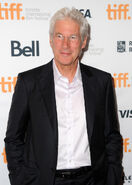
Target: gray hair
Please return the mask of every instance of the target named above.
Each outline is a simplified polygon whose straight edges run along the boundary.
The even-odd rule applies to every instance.
[[[53,37],[54,28],[56,21],[66,19],[64,18],[69,18],[77,22],[80,26],[80,31],[81,39],[83,42],[86,37],[89,38],[89,26],[88,22],[86,18],[84,18],[83,14],[78,10],[74,8],[71,9],[66,7],[64,8],[63,8],[57,11],[52,17],[50,21],[50,25],[49,32],[50,36]]]

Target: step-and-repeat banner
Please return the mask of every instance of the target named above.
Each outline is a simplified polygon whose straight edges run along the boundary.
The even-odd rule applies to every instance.
[[[6,130],[9,110],[11,103],[12,96],[16,82],[18,73],[44,64],[50,61],[53,56],[52,51],[49,45],[49,21],[52,15],[59,9],[66,6],[71,7],[73,6],[81,11],[91,25],[91,38],[88,51],[86,52],[82,61],[84,64],[93,66],[111,73],[114,79],[115,87],[117,98],[119,120],[121,133],[123,137],[123,165],[125,174],[124,183],[125,185],[132,184],[132,1],[130,0],[86,0],[59,0],[55,1],[51,0],[46,1],[40,0],[35,1],[31,0],[0,0],[0,185],[9,185],[6,156],[4,146],[4,139]]]

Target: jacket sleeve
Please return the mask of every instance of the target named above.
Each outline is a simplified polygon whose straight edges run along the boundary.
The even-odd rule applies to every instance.
[[[106,180],[106,185],[120,185],[122,178],[122,164],[121,166],[122,160],[122,138],[119,131],[119,125],[117,113],[117,109],[115,97],[115,94],[113,86],[113,81],[111,76],[108,81],[107,87],[106,90],[106,106],[105,111],[106,109],[105,116],[105,134],[106,142],[105,140],[106,146],[106,153],[108,168]]]
[[[12,185],[16,184],[15,181],[17,177],[18,177],[24,163],[24,142],[26,129],[28,121],[29,114],[28,107],[28,98],[26,89],[21,73],[20,75],[19,73],[18,78],[15,88],[15,91],[13,95],[12,102],[9,114],[8,123],[7,127],[6,136],[4,140],[5,142],[5,147],[7,159],[9,174],[9,176],[11,184]]]

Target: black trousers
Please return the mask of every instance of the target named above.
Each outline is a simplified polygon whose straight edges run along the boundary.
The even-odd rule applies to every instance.
[[[94,182],[94,181],[91,171],[89,171],[83,174],[72,177],[55,177],[55,184],[53,185],[95,185]]]

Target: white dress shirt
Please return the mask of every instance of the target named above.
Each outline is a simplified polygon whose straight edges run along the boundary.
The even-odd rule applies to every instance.
[[[79,63],[78,65],[76,73],[72,82],[70,84],[67,78],[61,75],[54,61],[53,62],[53,67],[55,86],[55,93],[57,110],[58,126],[58,152],[57,169],[67,169],[78,168],[84,166],[91,166],[91,162],[89,146],[87,129],[86,122],[85,108],[84,103],[84,97],[82,83],[80,68]]]

